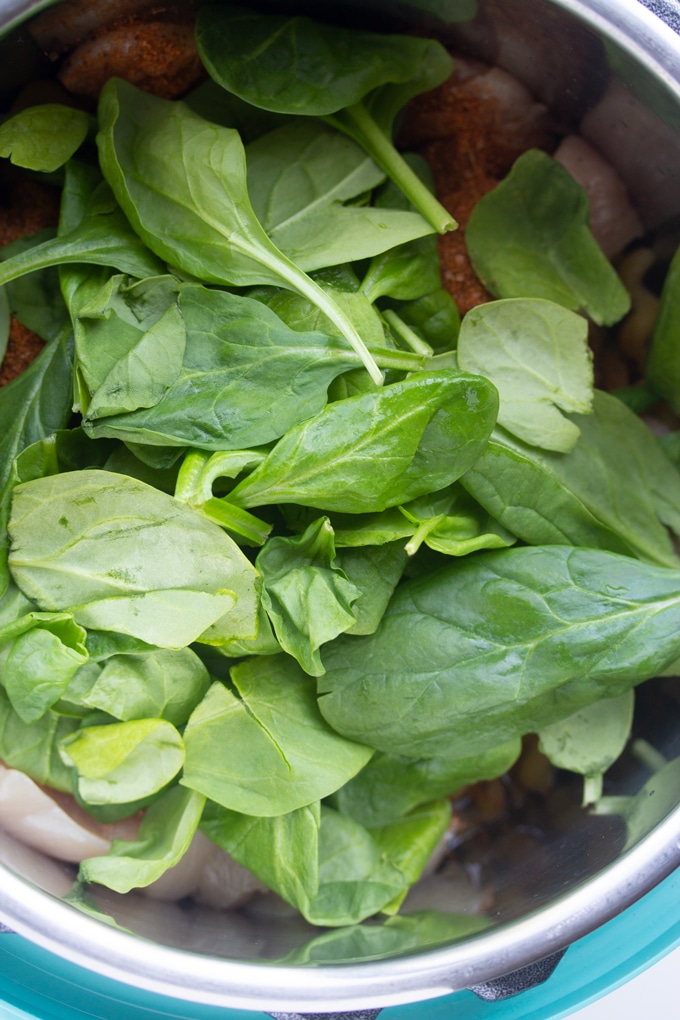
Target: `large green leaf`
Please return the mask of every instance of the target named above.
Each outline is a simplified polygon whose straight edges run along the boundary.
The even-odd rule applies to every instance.
[[[130,477],[95,469],[56,475],[21,484],[15,488],[9,528],[12,542],[9,566],[19,586],[45,610],[70,609],[77,621],[87,628],[118,631],[166,648],[180,648],[197,639],[212,624],[230,614],[233,636],[254,636],[256,625],[256,572],[233,542],[217,527],[168,495]]]
[[[313,682],[289,656],[281,656],[248,659],[231,670],[235,693],[221,683],[215,683],[190,718],[184,733],[187,755],[182,784],[201,792],[222,806],[247,814],[265,816],[285,814],[325,797],[341,786],[365,765],[372,753],[369,748],[342,737],[330,728],[318,711]]]
[[[424,757],[468,758],[559,720],[604,697],[613,697],[660,672],[680,652],[680,573],[605,552],[556,546],[543,548],[528,547],[472,555],[443,570],[399,587],[376,634],[362,638],[340,637],[325,651],[326,674],[318,680],[321,712],[337,731],[391,754]]]

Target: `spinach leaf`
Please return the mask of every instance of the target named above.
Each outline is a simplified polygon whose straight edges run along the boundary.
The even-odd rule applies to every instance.
[[[0,758],[8,766],[24,772],[37,782],[64,792],[73,792],[73,770],[65,765],[58,752],[59,742],[79,727],[79,720],[63,716],[55,712],[49,711],[39,719],[28,723],[24,722],[12,706],[4,689],[0,686]]]
[[[420,805],[406,815],[380,826],[371,829],[371,835],[386,858],[403,873],[409,886],[419,879],[433,852],[446,831],[451,820],[451,804],[447,799]],[[393,914],[397,912],[408,891],[407,887],[381,909],[384,913]]]
[[[318,680],[321,713],[338,732],[388,753],[419,757],[471,757],[555,722],[604,697],[614,697],[665,668],[680,652],[680,573],[597,550],[558,547],[528,547],[471,555],[436,573],[399,587],[376,634],[364,638],[341,636],[325,651],[326,674]]]
[[[260,817],[240,814],[208,801],[200,823],[201,831],[242,865],[255,874],[262,882],[292,905],[302,909],[317,895],[319,885],[318,837],[320,824],[320,804],[315,802],[285,814],[273,817]]]
[[[402,367],[398,361],[394,365],[388,360],[385,364],[381,359],[385,358],[385,351],[375,350],[386,347],[385,331],[380,315],[363,294],[334,287],[324,282],[323,285],[333,299],[344,311],[364,338],[375,356],[384,367]],[[264,302],[291,328],[299,332],[319,331],[332,336],[340,336],[336,326],[314,305],[304,297],[284,291],[277,290],[269,294]],[[404,370],[411,370],[417,366],[413,363],[403,363]]]
[[[577,417],[582,436],[569,454],[557,454],[528,447],[498,428],[484,452],[460,482],[500,523],[524,541],[535,545],[557,543],[590,546],[633,555],[669,566],[677,566],[678,560],[664,524],[679,532],[680,476],[644,423],[615,397],[596,391],[592,415]]]
[[[114,274],[100,290],[78,308],[75,324],[76,369],[80,393],[88,395],[79,402],[87,423],[106,416],[154,406],[172,386],[181,371],[186,345],[186,326],[177,302],[179,284],[174,277],[162,276],[140,281]]]
[[[630,307],[629,295],[592,235],[588,225],[588,199],[585,191],[560,164],[539,150],[529,150],[516,161],[508,177],[476,203],[466,229],[466,243],[475,269],[489,292],[500,298],[525,297],[546,298],[573,310],[583,309],[597,324],[611,325],[620,320]]]
[[[585,414],[591,411],[593,396],[592,355],[588,346],[588,326],[584,318],[552,302],[538,299],[511,299],[492,302],[473,308],[463,319],[457,346],[458,363],[463,371],[486,376],[496,385],[500,397],[498,423],[525,442],[545,449],[566,452],[572,449],[580,433],[577,424],[563,415],[561,411]]]
[[[65,764],[77,770],[77,786],[79,797],[87,804],[125,804],[157,793],[173,780],[182,767],[185,756],[183,741],[176,728],[166,721],[158,719],[143,719],[92,726],[85,725],[60,741],[59,750]]]
[[[336,563],[350,581],[360,592],[359,596],[351,606],[355,621],[346,631],[356,635],[373,633],[377,628],[391,596],[401,577],[408,558],[402,542],[389,542],[382,545],[336,549]]]
[[[73,340],[70,330],[64,330],[48,343],[23,373],[0,390],[0,592],[4,592],[9,581],[7,562],[9,547],[7,525],[14,482],[12,476],[14,458],[26,447],[65,426],[71,415]],[[50,385],[43,385],[48,378]]]
[[[384,179],[384,174],[355,142],[317,121],[297,119],[247,146],[246,153],[248,191],[255,214],[267,234],[280,251],[306,271],[379,255],[397,245],[403,245],[432,232],[432,227],[418,213],[405,209],[352,204],[351,200],[373,188]]]
[[[365,828],[351,818],[322,805],[319,838],[319,891],[302,912],[310,923],[332,927],[356,923],[380,911],[406,891],[409,881],[405,875],[385,854],[382,848]]]
[[[390,297],[403,301],[417,300],[441,287],[441,272],[436,237],[430,235],[393,247],[373,257],[367,267],[361,282],[361,290],[371,302],[383,297]],[[405,195],[397,189],[391,180],[375,194],[374,206],[383,209],[397,208],[407,211],[413,208]],[[406,153],[403,158],[430,190],[434,191],[432,175],[428,165],[422,157]]]
[[[24,722],[29,723],[41,718],[62,696],[76,672],[89,658],[85,643],[85,631],[75,623],[69,613],[43,613],[33,612],[0,629],[0,643],[10,642],[3,667],[2,682],[14,708]]]
[[[486,444],[496,415],[497,399],[494,386],[482,378],[448,372],[421,373],[377,391],[329,404],[319,415],[289,430],[264,461],[230,493],[230,501],[247,508],[268,503],[296,503],[332,511],[359,513],[381,510],[450,484],[474,463]]]
[[[328,518],[321,517],[311,524],[300,537],[271,537],[256,559],[256,567],[263,576],[262,602],[273,625],[275,635],[283,650],[293,656],[307,673],[313,676],[322,675],[324,669],[319,651],[320,647],[354,625],[357,621],[352,606],[361,593],[337,564],[332,529]]]
[[[232,636],[253,636],[256,628],[256,572],[225,532],[171,497],[127,476],[96,470],[82,470],[22,483],[15,488],[9,530],[12,542],[9,566],[20,588],[46,610],[69,609],[82,627],[126,633],[160,647],[181,648],[200,637],[204,630],[228,614],[225,623]]]
[[[415,300],[401,302],[398,306],[398,314],[401,320],[415,332],[438,353],[453,350],[456,345],[461,321],[459,312],[454,300],[448,291],[441,287]]]
[[[197,19],[196,39],[203,64],[217,84],[257,107],[279,113],[329,117],[332,124],[358,141],[381,168],[403,189],[419,211],[440,233],[453,228],[456,224],[398,153],[389,138],[396,113],[410,98],[443,82],[449,75],[453,63],[440,43],[410,36],[391,36],[352,30],[299,17],[267,16],[227,4],[202,7]]]
[[[153,332],[143,375],[136,370],[133,376],[126,356],[109,367],[109,358],[101,353],[101,340],[112,332],[119,338],[109,343],[111,363],[130,346],[130,357],[139,358],[135,337],[144,345],[149,337],[133,327],[126,331],[118,318],[105,322],[102,329],[89,330],[86,336],[88,377],[111,375],[105,389],[112,388],[122,413],[116,413],[106,395],[101,400],[96,389],[83,426],[91,436],[108,436],[144,443],[185,446],[209,450],[241,450],[268,443],[284,434],[290,427],[324,409],[328,385],[337,375],[361,364],[359,357],[342,342],[319,332],[296,332],[258,300],[187,284],[181,290],[178,306],[170,305],[176,330],[174,345],[168,337],[168,354],[164,354],[167,314],[161,315]],[[142,301],[148,284],[142,284]]]
[[[122,893],[134,888],[146,887],[179,862],[188,849],[198,825],[205,801],[202,795],[175,786],[166,792],[145,811],[136,840],[115,840],[106,856],[86,859],[80,865],[79,877],[82,881],[98,883]]]
[[[630,690],[614,698],[604,699],[587,706],[570,716],[539,730],[539,748],[555,766],[581,774],[585,777],[584,804],[596,802],[602,795],[602,776],[621,755],[630,736],[634,706],[634,692]]]
[[[518,737],[506,743],[495,745],[480,754],[466,757],[409,758],[403,755],[377,752],[362,770],[333,796],[334,805],[342,812],[350,815],[369,828],[385,825],[424,803],[438,797],[448,796],[467,785],[484,780],[494,779],[509,770],[520,754],[521,742]]]
[[[645,367],[645,376],[648,382],[658,394],[666,399],[677,413],[680,408],[680,350],[679,346],[680,324],[680,248],[671,262],[662,290],[661,299],[654,326]]]
[[[3,122],[0,126],[0,156],[10,158],[12,163],[36,171],[53,172],[67,162],[86,138],[90,123],[90,116],[83,111],[55,103],[26,108]]]
[[[98,137],[101,167],[117,198],[138,234],[154,252],[192,277],[211,283],[250,286],[258,284],[281,286],[304,294],[334,321],[377,383],[381,382],[381,374],[353,325],[320,287],[274,246],[254,214],[247,191],[245,153],[238,132],[206,122],[183,104],[163,100],[135,89],[132,85],[113,79],[102,89],[99,108],[100,130]],[[179,150],[185,155],[180,162],[174,157]]]
[[[0,293],[5,295],[9,305],[9,309],[20,322],[46,341],[51,340],[60,333],[68,321],[68,313],[60,290],[58,270],[54,266],[39,272],[29,274],[6,285]],[[53,229],[47,228],[35,234],[23,236],[5,245],[0,250],[0,260],[4,261],[15,254],[28,250],[36,245],[54,237]]]
[[[325,797],[341,786],[365,765],[372,753],[370,749],[341,737],[329,727],[318,711],[313,682],[289,656],[280,655],[247,660],[232,669],[231,676],[236,694],[220,683],[215,683],[190,718],[184,734],[187,755],[182,784],[203,793],[222,806],[247,814],[265,816],[285,814]]]
[[[98,709],[122,721],[150,718],[163,718],[177,727],[183,726],[208,689],[210,680],[207,670],[196,653],[188,648],[178,650],[156,649],[146,652],[129,652],[110,655],[86,685],[78,698],[78,703],[90,709]],[[72,684],[65,693],[72,701],[74,692]]]
[[[413,530],[405,549],[409,555],[414,555],[423,543],[435,551],[446,555],[463,556],[481,549],[501,548],[513,545],[516,539],[467,494],[460,484],[455,483],[445,489],[422,497],[400,507],[401,512],[408,521],[412,522]]]

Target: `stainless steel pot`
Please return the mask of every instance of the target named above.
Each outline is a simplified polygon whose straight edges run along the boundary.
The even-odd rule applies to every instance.
[[[612,918],[666,877],[680,862],[680,771],[671,766],[654,775],[632,757],[619,777],[622,794],[641,789],[627,834],[619,819],[573,812],[507,862],[495,860],[482,875],[499,892],[488,928],[435,948],[374,950],[369,924],[366,938],[313,940],[315,932],[288,914],[258,909],[223,913],[193,906],[170,906],[134,896],[98,895],[90,916],[63,900],[74,878],[67,869],[0,837],[0,917],[13,929],[60,956],[123,982],[183,999],[226,1007],[307,1013],[367,1009],[418,1001],[473,987],[490,996],[515,991],[546,976],[570,943]],[[648,228],[662,232],[680,218],[680,38],[637,0],[480,0],[474,20],[451,21],[455,0],[403,0],[399,3],[351,0],[332,9],[354,8],[399,23],[427,12],[435,31],[474,56],[497,63],[518,76],[567,123],[584,125],[594,143],[619,169]],[[647,721],[642,732],[669,760],[680,755],[680,702],[667,697],[659,683],[651,682],[645,695]],[[0,27],[6,33],[48,3],[31,0],[0,0]],[[461,889],[452,885],[450,910],[461,910]],[[664,13],[677,16],[678,9],[668,0],[657,0]],[[99,919],[96,911],[114,916],[120,928]],[[515,978],[495,985],[493,981],[509,974]]]

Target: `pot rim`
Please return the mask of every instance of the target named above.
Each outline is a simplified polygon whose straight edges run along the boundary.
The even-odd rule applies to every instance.
[[[641,898],[680,865],[680,805],[645,837],[599,874],[524,917],[462,939],[453,944],[400,957],[357,964],[326,965],[304,968],[278,965],[274,962],[247,962],[204,956],[154,943],[94,920],[31,884],[0,863],[0,918],[20,935],[75,964],[122,983],[183,1000],[215,1006],[259,1010],[321,1012],[385,1007],[434,998],[500,977],[557,952],[602,925]],[[672,30],[635,0],[550,0],[635,58],[680,102],[680,42]],[[0,18],[6,31],[56,1],[49,0],[0,0]]]

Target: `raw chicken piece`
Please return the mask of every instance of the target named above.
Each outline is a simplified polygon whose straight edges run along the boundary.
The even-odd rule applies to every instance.
[[[150,898],[165,900],[176,900],[191,896],[196,902],[218,909],[231,909],[242,906],[257,892],[267,891],[255,876],[207,838],[199,831],[195,835],[190,848],[180,862],[154,883],[141,891]]]
[[[614,78],[602,98],[586,115],[581,124],[580,133],[608,160],[614,164],[646,228],[652,228],[680,214],[680,139],[677,133],[637,99],[633,93],[619,80]]]
[[[79,823],[50,796],[30,778],[17,770],[0,765],[0,827],[22,842],[59,860],[78,862],[87,857],[100,856],[106,853],[110,846],[110,840]]]
[[[611,165],[587,142],[578,136],[570,135],[565,138],[554,153],[554,157],[588,193],[590,204],[590,226],[593,234],[606,255],[611,259],[617,255],[634,239],[642,235],[643,227],[639,216],[632,206],[623,183]]]

